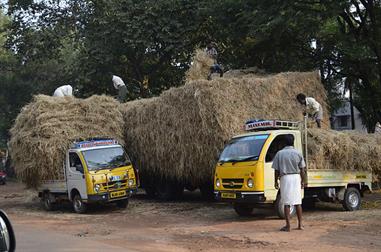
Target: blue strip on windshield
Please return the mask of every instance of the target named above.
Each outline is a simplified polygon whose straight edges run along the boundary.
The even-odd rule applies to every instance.
[[[268,137],[268,135],[257,135],[257,137],[256,135],[254,139],[259,139],[257,140],[263,139],[267,139]]]

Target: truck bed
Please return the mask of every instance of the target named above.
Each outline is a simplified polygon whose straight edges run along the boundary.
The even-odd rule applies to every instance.
[[[316,169],[312,170],[307,170],[308,184],[308,188],[319,187],[326,187],[345,186],[352,183],[356,184],[363,183],[371,188],[372,179],[372,175],[371,171],[349,171],[333,170]]]
[[[67,185],[66,180],[44,180],[46,181],[42,181],[41,185],[39,186],[38,191],[41,192],[47,190],[54,193],[66,193],[67,191]]]

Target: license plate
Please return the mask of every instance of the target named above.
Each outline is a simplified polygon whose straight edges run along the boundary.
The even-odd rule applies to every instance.
[[[122,197],[126,195],[126,191],[118,191],[114,192],[111,192],[110,195],[111,198],[115,198]]]
[[[221,197],[223,198],[227,198],[234,199],[236,198],[236,194],[234,193],[221,193]]]

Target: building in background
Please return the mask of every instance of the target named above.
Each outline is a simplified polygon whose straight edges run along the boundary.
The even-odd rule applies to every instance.
[[[331,127],[336,130],[352,130],[352,123],[351,116],[350,103],[349,101],[345,101],[342,107],[336,110],[332,115],[330,119],[331,119]],[[354,110],[354,119],[355,125],[354,129],[360,132],[367,133],[367,129],[366,127],[362,122],[361,118],[361,114],[357,108],[353,106]]]

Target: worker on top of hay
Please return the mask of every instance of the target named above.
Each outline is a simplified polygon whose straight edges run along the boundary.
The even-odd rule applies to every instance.
[[[125,102],[127,95],[127,90],[126,86],[124,82],[119,76],[113,75],[112,76],[112,81],[115,88],[116,89],[118,90],[118,98],[117,98],[119,102]]]
[[[64,85],[59,87],[54,91],[53,96],[56,97],[73,96],[73,89],[71,85]]]
[[[278,179],[280,179],[280,191],[281,201],[284,205],[284,209],[286,222],[286,226],[285,226],[279,230],[290,232],[290,205],[296,206],[296,210],[298,219],[298,229],[303,231],[302,218],[302,197],[301,193],[303,188],[307,185],[305,182],[305,169],[306,165],[302,154],[294,148],[294,136],[290,134],[285,136],[283,146],[285,147],[274,156],[272,167],[275,171],[274,184],[275,189],[279,189]]]
[[[207,45],[205,51],[208,55],[210,57],[214,60],[214,64],[210,67],[210,71],[207,78],[209,80],[211,80],[211,75],[214,73],[219,73],[221,78],[222,76],[223,78],[223,72],[222,67],[218,64],[217,60],[218,52],[217,52],[215,43],[211,42]]]
[[[306,106],[306,110],[303,115],[307,115],[315,119],[318,128],[321,128],[321,121],[323,118],[323,112],[322,107],[314,98],[310,97],[305,97],[307,96],[302,93],[299,93],[296,97],[300,104],[304,105]]]

